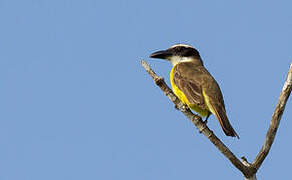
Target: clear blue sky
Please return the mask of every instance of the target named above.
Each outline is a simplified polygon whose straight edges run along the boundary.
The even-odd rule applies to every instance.
[[[240,140],[228,137],[224,135],[216,119],[212,116],[207,124],[230,148],[238,157],[245,156],[252,161],[262,145],[271,117],[292,59],[292,1],[240,1],[228,0],[224,1],[192,0],[173,1],[99,0],[0,0],[0,138],[0,180],[78,180],[82,179],[91,180],[140,180],[243,179],[239,171],[232,166],[193,126],[181,113],[175,110],[173,105],[153,83],[151,79],[140,65],[140,59],[145,58],[157,72],[169,81],[168,76],[171,65],[161,60],[149,60],[148,55],[157,50],[163,49],[180,42],[191,44],[200,51],[206,66],[217,80],[223,92],[229,118],[240,136]],[[275,142],[268,157],[258,173],[258,179],[274,179],[280,175],[283,179],[291,179],[291,154],[292,103],[289,99]]]

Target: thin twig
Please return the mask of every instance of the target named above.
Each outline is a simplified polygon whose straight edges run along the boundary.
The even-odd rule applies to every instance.
[[[258,170],[261,165],[268,154],[273,143],[281,118],[285,108],[286,103],[288,99],[292,89],[292,64],[291,62],[290,68],[288,72],[286,80],[283,87],[277,104],[270,123],[270,126],[267,132],[265,141],[262,147],[257,156],[252,164],[252,166]]]

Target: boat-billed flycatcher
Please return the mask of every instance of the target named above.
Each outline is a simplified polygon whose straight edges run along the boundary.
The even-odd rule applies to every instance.
[[[191,109],[197,112],[202,116],[206,117],[206,122],[211,113],[215,115],[219,122],[224,132],[228,136],[239,137],[231,125],[227,117],[222,93],[219,86],[216,81],[203,65],[203,62],[198,51],[191,46],[183,44],[178,44],[173,46],[166,50],[158,51],[150,55],[151,59],[152,58],[166,59],[172,63],[173,67],[170,73],[170,80],[173,90],[177,97]]]

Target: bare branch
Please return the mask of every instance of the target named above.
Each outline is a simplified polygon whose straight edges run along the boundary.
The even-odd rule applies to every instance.
[[[154,81],[175,105],[183,114],[189,118],[192,122],[199,130],[199,132],[204,134],[216,147],[235,167],[241,171],[247,180],[256,180],[256,173],[259,168],[268,154],[273,143],[280,121],[285,108],[286,103],[288,99],[292,89],[292,63],[291,65],[285,82],[272,118],[266,137],[264,144],[258,154],[253,163],[249,163],[246,158],[242,157],[242,162],[223,144],[220,140],[207,126],[202,120],[200,116],[193,114],[190,109],[177,98],[172,91],[167,85],[162,77],[157,76],[148,64],[143,60],[141,60],[142,65],[149,74],[154,80]]]
[[[288,72],[287,77],[285,82],[277,104],[270,123],[270,126],[267,132],[265,142],[257,156],[252,164],[252,166],[258,170],[261,165],[268,154],[273,143],[281,118],[285,108],[285,106],[291,92],[292,86],[292,64],[291,62],[290,67],[290,68]]]
[[[157,85],[158,85],[165,94],[178,108],[183,114],[189,118],[192,122],[199,130],[199,132],[203,133],[216,147],[231,163],[243,173],[245,177],[251,177],[256,171],[252,168],[250,168],[244,165],[220,140],[207,126],[202,120],[200,116],[196,115],[193,114],[190,109],[181,102],[175,95],[165,82],[164,79],[156,75],[156,74],[147,63],[143,60],[141,62],[142,65],[149,74],[153,79],[156,84]]]

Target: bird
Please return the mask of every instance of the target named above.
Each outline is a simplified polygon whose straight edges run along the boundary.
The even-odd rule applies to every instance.
[[[172,88],[174,93],[183,103],[203,117],[206,117],[204,123],[207,123],[209,117],[212,113],[219,122],[222,129],[226,136],[237,137],[239,140],[239,136],[234,129],[230,123],[227,116],[223,96],[221,90],[217,82],[209,72],[204,66],[203,62],[198,50],[190,45],[184,44],[176,44],[165,50],[162,50],[155,52],[150,55],[150,58],[164,59],[170,62],[173,66],[170,72],[170,80]]]

